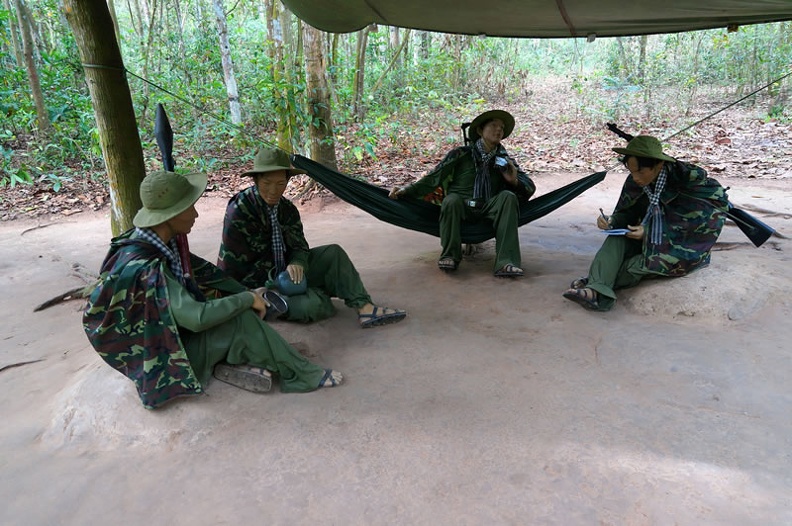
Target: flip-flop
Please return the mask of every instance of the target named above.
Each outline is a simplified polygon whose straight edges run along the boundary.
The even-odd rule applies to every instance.
[[[403,310],[374,306],[372,313],[368,314],[359,314],[358,317],[361,328],[368,328],[398,322],[406,318],[407,312]]]
[[[520,277],[524,276],[524,272],[522,269],[511,264],[507,264],[500,269],[495,272],[494,275],[496,277]]]
[[[564,298],[568,299],[580,305],[588,310],[598,310],[599,308],[596,291],[585,287],[577,289],[571,288],[562,294]],[[593,298],[589,298],[589,293],[585,291],[589,291]]]

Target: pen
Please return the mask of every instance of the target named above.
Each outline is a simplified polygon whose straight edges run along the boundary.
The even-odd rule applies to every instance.
[[[604,214],[604,212],[602,208],[599,208],[600,214],[601,212],[601,217],[606,221],[608,221],[608,217]]]

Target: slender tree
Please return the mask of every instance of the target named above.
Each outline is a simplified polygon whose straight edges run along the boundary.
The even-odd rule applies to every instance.
[[[22,51],[21,38],[18,33],[18,24],[15,24],[9,20],[9,24],[11,36],[11,46],[12,46],[17,65],[20,67],[25,63],[24,57]],[[14,11],[13,11],[9,0],[4,0],[4,4],[7,11],[13,16]]]
[[[226,15],[222,0],[213,0],[213,5],[220,44],[221,60],[232,123],[236,125],[241,125],[242,121],[238,90],[231,53],[228,33]]]
[[[38,73],[33,57],[33,43],[31,27],[32,23],[29,12],[24,4],[24,0],[15,0],[18,20],[21,32],[24,62],[28,75],[32,95],[35,104],[38,122],[38,127],[39,133],[42,138],[48,137],[51,131],[51,126],[48,111],[45,104]]]
[[[66,17],[72,29],[83,65],[96,119],[100,142],[107,170],[111,207],[111,229],[115,236],[132,226],[132,219],[141,206],[139,195],[139,186],[145,174],[144,160],[128,83],[125,74],[125,70],[107,3],[91,0],[64,0],[63,5]]]
[[[355,63],[355,68],[353,82],[353,113],[357,121],[362,121],[364,117],[364,109],[362,103],[365,75],[365,59],[369,32],[376,26],[370,25],[360,31],[358,34]]]

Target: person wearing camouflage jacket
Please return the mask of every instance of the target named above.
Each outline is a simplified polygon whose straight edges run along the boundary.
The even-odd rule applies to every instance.
[[[287,152],[277,149],[262,148],[256,153],[253,170],[242,173],[253,178],[253,185],[239,192],[229,200],[225,214],[222,241],[218,258],[218,266],[232,277],[248,287],[261,287],[274,280],[278,274],[285,272],[294,284],[308,283],[305,290],[288,296],[288,310],[284,316],[288,321],[311,322],[331,317],[336,311],[331,298],[336,297],[342,299],[346,306],[357,310],[359,325],[364,328],[398,322],[405,318],[406,311],[374,305],[355,267],[341,246],[333,244],[310,248],[305,237],[299,211],[295,205],[283,195],[291,176],[306,172],[292,168]]]
[[[623,186],[619,199],[611,216],[600,215],[597,220],[598,227],[603,230],[624,229],[627,233],[623,235],[609,235],[595,256],[587,277],[574,280],[563,296],[590,310],[610,311],[616,301],[615,290],[635,286],[646,277],[676,277],[685,275],[709,263],[711,250],[724,226],[728,204],[726,190],[700,167],[677,160],[663,153],[661,143],[652,136],[637,136],[630,141],[626,148],[612,148],[624,156],[622,161],[630,173]]]
[[[155,408],[177,397],[202,393],[216,365],[222,362],[238,369],[247,379],[257,367],[260,377],[267,379],[268,370],[279,375],[282,392],[303,392],[336,385],[343,379],[339,373],[310,363],[293,348],[256,314],[266,309],[267,303],[257,291],[250,291],[212,264],[189,252],[186,246],[186,236],[198,215],[193,206],[207,185],[205,174],[180,175],[170,172],[155,172],[146,177],[141,185],[142,208],[132,221],[136,227],[113,239],[100,271],[100,281],[89,297],[83,316],[84,329],[92,345],[105,362],[134,381],[144,407]],[[227,381],[244,388],[250,385]],[[185,242],[178,244],[180,234]]]
[[[388,196],[394,199],[406,197],[422,199],[441,206],[440,222],[441,254],[437,264],[440,269],[447,272],[457,270],[462,258],[461,225],[463,221],[490,221],[495,229],[496,251],[493,270],[497,277],[521,277],[524,273],[521,267],[521,254],[518,235],[519,203],[528,201],[536,189],[535,185],[510,156],[501,143],[514,129],[515,121],[512,115],[502,110],[490,110],[476,117],[469,127],[470,145],[452,149],[431,172],[409,185],[392,189]]]

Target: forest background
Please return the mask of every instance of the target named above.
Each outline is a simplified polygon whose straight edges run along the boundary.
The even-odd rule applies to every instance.
[[[792,22],[745,26],[732,33],[722,29],[673,34],[595,39],[513,39],[443,34],[373,25],[351,34],[327,34],[304,24],[276,0],[108,0],[128,79],[147,171],[162,167],[153,131],[155,106],[163,103],[175,132],[174,154],[178,171],[202,171],[210,174],[210,191],[230,196],[245,183],[236,175],[248,166],[257,147],[274,144],[387,187],[412,180],[438,163],[446,151],[462,142],[460,124],[484,110],[499,107],[512,111],[518,124],[507,145],[526,170],[541,175],[556,172],[587,172],[614,165],[608,149],[621,141],[604,128],[611,121],[628,131],[650,133],[665,138],[696,124],[673,138],[671,154],[694,161],[703,160],[706,169],[738,177],[788,178],[792,172],[788,155],[792,141],[792,111],[788,106],[792,65]],[[107,207],[109,197],[97,126],[77,46],[59,0],[1,0],[0,21],[0,216],[2,220],[50,214],[70,214]],[[290,189],[293,196],[304,198],[323,191],[302,177]],[[697,125],[697,121],[758,90],[755,94]]]

